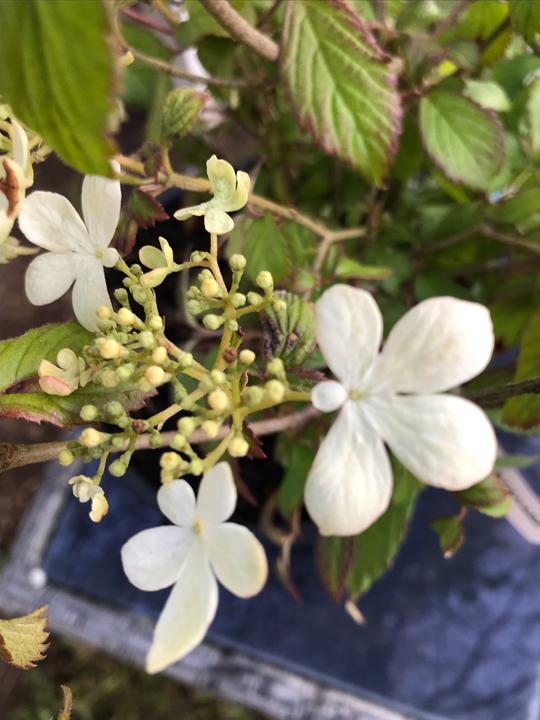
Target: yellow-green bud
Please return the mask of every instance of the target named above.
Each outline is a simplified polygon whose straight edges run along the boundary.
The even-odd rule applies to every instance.
[[[245,349],[240,352],[239,357],[240,363],[244,365],[251,365],[255,361],[256,357],[255,353],[251,350]]]
[[[203,462],[199,459],[194,459],[190,464],[189,470],[191,474],[198,476],[201,475],[204,471],[204,467]]]
[[[128,294],[126,289],[122,288],[117,288],[114,293],[116,299],[122,304],[128,304]],[[129,278],[124,279],[124,285],[127,279],[131,285],[134,282]]]
[[[149,392],[154,389],[154,386],[145,378],[141,378],[138,382],[137,384],[139,388],[142,392]]]
[[[155,339],[153,333],[149,331],[144,331],[139,334],[138,338],[137,338],[143,348],[148,350],[152,349],[155,345]]]
[[[124,414],[124,410],[120,402],[116,401],[111,401],[105,405],[105,411],[107,415],[113,418],[119,417]]]
[[[214,330],[212,331],[218,330],[221,325],[223,324],[224,320],[223,316],[218,316],[214,314],[208,314],[203,319],[203,325],[209,330]]]
[[[99,418],[99,411],[97,407],[93,405],[89,404],[82,407],[79,414],[82,420],[86,422],[91,422]]]
[[[154,349],[152,353],[152,357],[153,361],[160,365],[164,365],[168,360],[168,355],[167,350],[163,347],[159,347]]]
[[[115,371],[110,369],[108,370],[104,370],[101,376],[101,382],[104,387],[111,388],[118,386],[119,381]]]
[[[261,288],[266,291],[271,291],[274,286],[274,281],[271,273],[267,271],[261,271],[258,275],[256,279],[256,284]]]
[[[232,457],[242,457],[246,456],[249,450],[249,445],[245,439],[241,436],[237,436],[232,439],[228,448],[229,455]]]
[[[176,473],[171,471],[166,470],[162,470],[161,473],[161,483],[166,484],[173,481],[176,477]]]
[[[193,399],[190,395],[188,395],[182,400],[181,405],[182,409],[183,409],[187,411],[191,411],[195,405],[195,401]]]
[[[194,361],[193,355],[190,353],[185,352],[178,358],[178,362],[181,369],[185,369],[189,367],[193,364],[193,359]]]
[[[145,306],[148,302],[148,298],[147,294],[143,288],[135,286],[131,288],[133,299],[140,305]]]
[[[117,449],[120,450],[124,449],[124,448],[126,444],[126,438],[124,437],[117,436],[112,438],[112,446]]]
[[[60,452],[59,457],[59,461],[62,466],[66,467],[70,465],[74,462],[75,458],[74,454],[69,450],[65,449]]]
[[[113,330],[116,326],[112,320],[106,319],[98,319],[97,326],[100,331],[104,333],[108,333]]]
[[[213,382],[218,386],[223,385],[227,379],[225,374],[221,370],[215,369],[210,372],[210,377]]]
[[[192,253],[190,257],[190,261],[194,263],[199,263],[203,262],[204,258],[204,256],[198,251],[196,251]]]
[[[171,439],[170,445],[173,450],[182,451],[186,446],[187,442],[185,436],[181,434],[176,434],[178,435],[173,436],[172,441]]]
[[[154,315],[148,320],[147,324],[150,329],[155,332],[159,332],[159,331],[163,330],[164,324],[163,326],[163,321],[161,317],[156,315]]]
[[[285,398],[286,389],[285,385],[281,381],[274,379],[266,383],[265,390],[266,395],[271,402],[277,403],[281,402]]]
[[[219,423],[213,420],[207,420],[202,423],[201,428],[206,434],[210,438],[215,438],[219,431],[220,427]]]
[[[133,275],[139,276],[143,273],[142,268],[139,264],[133,264],[130,269]]]
[[[238,254],[233,254],[229,261],[230,266],[232,271],[239,271],[243,270],[246,266],[246,259],[244,255]]]
[[[199,273],[198,278],[199,282],[202,283],[206,280],[209,279],[213,279],[213,276],[214,277],[212,273],[209,269],[205,268]]]
[[[127,469],[127,464],[123,461],[121,459],[117,459],[111,463],[108,469],[111,474],[116,477],[122,477],[126,473]]]
[[[190,299],[187,303],[187,309],[189,313],[193,315],[197,315],[204,311],[205,308],[202,303],[194,299]]]
[[[112,311],[109,307],[101,305],[97,309],[96,313],[99,319],[110,319],[112,316]]]
[[[126,417],[128,416],[126,415],[120,417],[115,420],[115,424],[121,428],[126,428],[130,423],[130,418]]]
[[[100,352],[101,356],[105,359],[115,359],[120,357],[122,351],[122,347],[119,342],[109,337],[103,344],[100,348]]]
[[[210,299],[222,296],[222,292],[220,287],[214,278],[210,278],[205,280],[201,285],[201,291],[205,297]]]
[[[229,318],[226,322],[226,326],[229,331],[234,332],[238,331],[238,323],[235,319]]]
[[[178,422],[177,426],[180,434],[186,437],[192,434],[195,430],[198,424],[197,420],[192,417],[182,417]]]
[[[145,374],[145,378],[153,387],[157,387],[163,384],[166,380],[167,373],[160,367],[156,365],[152,365],[146,369]]]
[[[162,469],[168,471],[175,472],[179,469],[182,462],[181,457],[177,453],[173,452],[166,452],[161,455],[160,461],[160,465]]]
[[[121,308],[117,314],[117,321],[120,325],[125,326],[133,326],[136,322],[136,317],[134,313],[130,310],[126,308]]]
[[[238,293],[234,293],[231,297],[231,303],[234,308],[239,308],[245,305],[246,301],[246,295],[236,292]]]
[[[152,434],[150,438],[149,439],[149,444],[151,448],[155,449],[163,445],[163,439],[161,435],[157,434]]]
[[[249,292],[247,295],[247,299],[250,304],[253,305],[257,305],[262,304],[263,300],[262,296],[257,293],[253,292]]]
[[[267,366],[267,374],[277,376],[284,374],[284,366],[282,360],[279,358],[274,358]]]
[[[211,408],[219,412],[225,411],[229,406],[229,399],[225,393],[221,390],[216,390],[208,395],[208,403]]]
[[[120,382],[125,382],[129,380],[133,374],[134,370],[134,366],[130,363],[118,367],[115,371],[116,376]]]
[[[201,379],[198,386],[201,391],[205,393],[210,393],[217,388],[216,387],[210,375],[204,375]]]
[[[287,308],[287,303],[283,300],[281,299],[277,299],[273,301],[273,306],[275,311],[277,312],[281,312],[286,310]]]
[[[103,437],[102,433],[97,430],[93,428],[86,428],[82,433],[79,439],[79,443],[84,446],[88,448],[93,448],[99,446],[103,441]]]
[[[257,405],[264,401],[265,395],[264,389],[259,386],[251,386],[246,389],[243,394],[242,397],[246,405],[251,406]]]

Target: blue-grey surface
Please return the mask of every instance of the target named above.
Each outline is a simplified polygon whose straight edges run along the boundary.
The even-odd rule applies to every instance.
[[[538,548],[527,543],[504,519],[497,520],[472,512],[466,518],[467,545],[451,560],[442,559],[435,534],[428,527],[429,519],[440,513],[457,511],[452,498],[445,492],[429,488],[421,497],[406,541],[392,570],[376,584],[360,603],[368,625],[356,626],[342,608],[335,606],[323,590],[315,570],[312,546],[300,543],[292,553],[292,577],[304,600],[304,607],[298,608],[272,576],[262,594],[248,601],[238,599],[221,588],[219,610],[208,637],[226,644],[243,647],[253,654],[343,683],[359,691],[369,691],[406,705],[456,720],[536,720],[540,653],[540,556]],[[120,560],[120,546],[136,532],[164,522],[155,502],[155,491],[131,472],[122,479],[105,477],[103,483],[111,509],[99,527],[88,519],[88,506],[69,499],[46,555],[44,568],[51,580],[119,606],[157,617],[170,591],[147,593],[137,590],[125,579]],[[538,468],[525,472],[533,483],[539,477]],[[530,453],[539,446],[537,440],[519,450]]]

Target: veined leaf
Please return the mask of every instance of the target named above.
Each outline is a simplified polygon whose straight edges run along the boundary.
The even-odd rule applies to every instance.
[[[273,357],[281,358],[286,368],[301,366],[312,353],[315,345],[315,319],[313,305],[297,296],[283,293],[276,296],[286,302],[286,309],[276,311],[272,305],[267,305],[263,313],[261,313],[265,336],[263,340],[263,349],[267,363]]]
[[[346,582],[348,573],[354,558],[355,548],[355,537],[318,536],[315,551],[318,571],[324,585],[333,600],[338,603],[342,595]]]
[[[124,210],[125,214],[129,220],[131,220],[141,227],[146,229],[155,225],[155,222],[161,222],[166,220],[170,217],[165,211],[161,204],[153,197],[137,187],[130,196]]]
[[[272,273],[274,280],[278,282],[286,277],[289,267],[288,257],[284,240],[271,215],[267,214],[262,217],[255,219],[250,226],[248,239],[244,249],[244,254],[247,261],[246,271],[249,278],[254,281],[260,272],[266,270]]]
[[[522,340],[521,349],[518,359],[515,377],[515,382],[533,377],[540,376],[540,309],[537,309],[530,317]],[[516,426],[523,429],[532,429],[540,426],[540,394],[528,394],[510,398],[504,405],[502,417],[503,422],[511,426]]]
[[[462,183],[474,189],[487,189],[489,182],[502,168],[505,156],[503,128],[498,118],[493,112],[480,107],[471,100],[457,93],[435,90],[423,98],[420,103],[420,127],[425,150],[433,161],[452,182]]]
[[[334,155],[351,164],[379,186],[397,150],[397,137],[400,132],[401,105],[396,88],[397,74],[391,65],[391,58],[381,51],[360,16],[343,0],[297,0],[288,3],[284,22],[281,58],[282,72],[295,113],[302,130],[311,132],[316,142],[330,155]]]
[[[110,40],[109,16],[104,2],[91,0],[24,0],[2,0],[0,32],[0,84],[4,101],[10,104],[16,116],[25,124],[41,136],[65,162],[81,172],[111,177],[113,173],[109,160],[116,150],[107,135],[109,119],[114,109],[113,94],[116,84],[114,50]]]
[[[192,88],[184,87],[171,91],[168,95],[163,109],[161,133],[163,141],[170,142],[176,136],[181,138],[189,133],[198,116],[209,99],[209,96]]]
[[[50,634],[44,630],[49,619],[43,616],[48,606],[46,605],[32,611],[29,615],[9,620],[0,620],[0,657],[8,663],[22,669],[29,669],[35,667],[36,663],[44,658],[44,653],[49,645],[45,642]]]

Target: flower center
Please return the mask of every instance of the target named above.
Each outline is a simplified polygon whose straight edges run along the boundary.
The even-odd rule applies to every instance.
[[[97,258],[100,259],[103,257],[103,249],[98,247],[95,252]]]
[[[196,535],[200,535],[202,531],[202,526],[200,521],[199,520],[195,520],[193,525],[193,529]]]

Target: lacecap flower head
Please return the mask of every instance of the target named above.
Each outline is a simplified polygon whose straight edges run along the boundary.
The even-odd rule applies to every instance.
[[[212,199],[204,203],[177,211],[174,216],[177,220],[184,220],[192,216],[204,216],[205,227],[207,232],[220,235],[231,231],[234,227],[234,220],[226,213],[236,211],[244,207],[247,202],[250,188],[250,176],[241,170],[235,174],[233,167],[227,162],[219,159],[214,155],[207,162],[207,173],[214,195]]]
[[[234,511],[237,495],[230,467],[226,462],[221,462],[209,470],[202,479],[197,499],[190,485],[185,480],[175,480],[162,486],[157,497],[160,509],[173,524],[143,531],[131,538],[122,548],[122,561],[126,575],[135,586],[148,592],[174,586],[155,628],[153,642],[147,657],[147,671],[156,673],[185,656],[201,642],[216,613],[218,601],[218,580],[231,592],[241,598],[247,598],[259,593],[266,581],[268,570],[265,553],[261,544],[247,528],[234,523],[226,522]]]
[[[25,282],[26,295],[34,305],[46,305],[61,297],[74,282],[72,300],[75,314],[80,323],[88,330],[95,331],[97,327],[96,309],[100,306],[112,307],[105,281],[104,267],[113,267],[119,259],[118,251],[109,247],[119,220],[121,200],[120,182],[98,176],[85,176],[82,190],[82,207],[84,222],[67,199],[56,193],[36,191],[27,198],[20,212],[19,225],[29,241],[49,251],[35,258],[28,267]],[[114,171],[119,171],[118,163],[113,162]]]
[[[472,379],[486,367],[492,354],[494,339],[489,311],[481,305],[449,297],[431,298],[420,303],[397,322],[380,353],[383,325],[382,315],[372,296],[363,290],[336,284],[325,292],[316,304],[316,331],[318,344],[329,368],[338,379],[320,383],[312,390],[312,402],[318,410],[328,412],[340,409],[339,415],[321,445],[307,479],[305,490],[306,507],[322,535],[356,535],[369,527],[388,507],[392,493],[393,476],[385,444],[411,473],[425,483],[453,491],[466,489],[488,476],[493,468],[497,453],[495,434],[486,414],[473,403],[461,397],[439,394]]]

